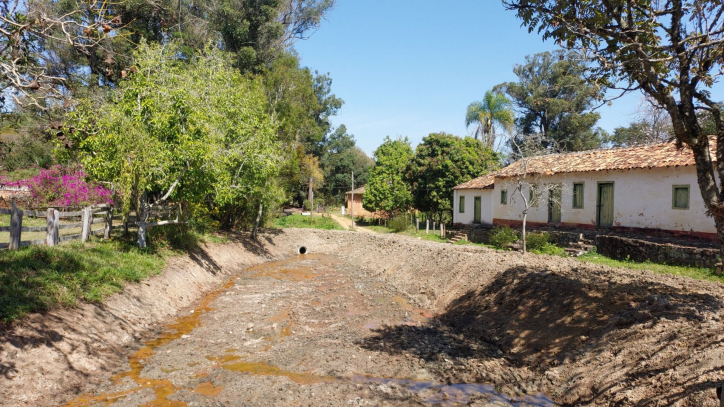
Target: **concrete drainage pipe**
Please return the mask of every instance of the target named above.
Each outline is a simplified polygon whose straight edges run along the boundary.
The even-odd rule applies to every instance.
[[[298,249],[298,254],[306,254],[307,252],[307,248],[304,246],[300,246]]]

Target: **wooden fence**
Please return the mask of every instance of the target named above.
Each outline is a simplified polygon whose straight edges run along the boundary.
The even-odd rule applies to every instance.
[[[24,246],[41,245],[55,246],[61,242],[73,240],[80,240],[84,242],[92,235],[102,235],[106,239],[110,238],[111,231],[114,227],[113,220],[120,219],[120,215],[114,217],[112,206],[103,204],[90,206],[78,211],[62,211],[52,208],[45,210],[19,210],[13,200],[11,209],[0,208],[0,215],[10,215],[10,226],[0,226],[0,233],[10,233],[9,243],[0,243],[0,249],[8,249],[13,250]],[[137,222],[137,216],[129,216],[126,220],[139,227],[139,245],[145,248],[145,233],[148,228],[170,224],[180,224],[177,213],[176,220],[158,220],[164,216],[170,216],[172,212],[167,209],[149,210],[146,218],[155,217],[155,222]],[[46,218],[46,226],[23,226],[23,218]],[[35,234],[45,232],[46,236],[44,239],[22,240],[22,232]],[[61,235],[60,230],[81,229],[81,233]],[[72,222],[61,223],[60,219],[67,219]],[[127,233],[128,222],[122,226]],[[94,225],[103,225],[99,228],[94,229]]]

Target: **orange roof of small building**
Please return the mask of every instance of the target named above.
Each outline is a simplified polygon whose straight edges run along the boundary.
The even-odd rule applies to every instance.
[[[496,173],[490,173],[471,180],[461,184],[454,187],[453,190],[468,189],[492,189],[494,186],[494,182]]]
[[[352,193],[362,195],[365,193],[365,186],[361,186],[351,191],[346,192],[346,195],[348,195]]]
[[[696,165],[693,154],[689,147],[677,148],[675,141],[655,144],[622,148],[602,149],[578,152],[537,156],[515,162],[494,173],[487,174],[456,186],[452,189],[492,189],[495,178],[513,177],[523,173],[541,175],[551,175],[561,173],[606,171],[607,170],[624,170],[692,166]],[[710,152],[716,151],[716,138],[710,137]]]

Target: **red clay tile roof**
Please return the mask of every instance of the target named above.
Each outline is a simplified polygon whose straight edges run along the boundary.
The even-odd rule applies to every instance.
[[[471,180],[461,184],[454,187],[453,190],[468,189],[492,189],[494,186],[494,180],[497,173],[490,173],[485,175]]]
[[[695,165],[693,154],[687,146],[679,150],[673,142],[624,148],[594,150],[563,154],[556,154],[532,157],[528,161],[527,174],[551,175],[559,173],[580,172],[590,172],[610,170],[624,170],[671,167],[688,166]],[[523,165],[525,161],[519,160],[498,171],[495,176],[502,178],[515,176],[524,172]],[[712,152],[715,151],[715,146],[710,146]]]
[[[351,191],[346,192],[346,195],[348,195],[352,193],[362,195],[365,193],[365,186],[361,186]]]
[[[622,170],[690,166],[695,166],[693,154],[687,146],[678,150],[674,142],[623,148],[592,150],[572,153],[538,156],[528,159],[527,174],[550,175],[560,173],[605,171],[606,170]],[[519,160],[494,173],[485,175],[456,186],[452,189],[486,189],[493,188],[494,178],[501,178],[512,177],[524,172],[523,165],[525,161]],[[710,148],[712,152],[716,151],[715,138],[711,137]]]

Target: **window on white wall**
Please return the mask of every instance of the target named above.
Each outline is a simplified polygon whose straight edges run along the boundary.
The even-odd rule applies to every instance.
[[[465,198],[464,196],[460,196],[459,199],[459,213],[464,213],[465,203]]]
[[[503,189],[502,191],[501,189],[500,202],[501,204],[506,205],[507,205],[507,189]]]
[[[584,207],[584,183],[573,183],[573,198],[572,207],[576,209],[580,209]]]
[[[689,205],[690,189],[689,185],[674,185],[673,188],[672,205],[673,209],[689,209]]]

